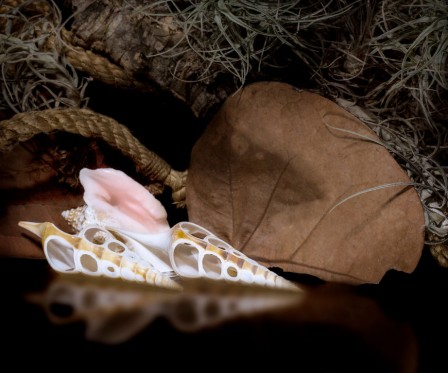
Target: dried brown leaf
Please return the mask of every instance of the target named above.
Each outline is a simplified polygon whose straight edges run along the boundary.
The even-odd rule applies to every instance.
[[[390,268],[411,273],[415,268],[422,253],[424,236],[424,218],[420,200],[413,186],[398,185],[411,182],[407,175],[384,147],[362,137],[366,136],[379,141],[375,134],[364,124],[333,102],[313,93],[302,91],[284,83],[264,82],[250,85],[228,99],[193,148],[187,183],[187,203],[189,219],[207,228],[252,258],[269,267],[279,267],[286,271],[309,274],[328,280],[353,284],[364,283],[377,283]],[[360,192],[392,183],[396,186],[377,189],[366,193]],[[350,196],[356,196],[339,205],[341,201]],[[342,132],[337,127],[353,133]]]

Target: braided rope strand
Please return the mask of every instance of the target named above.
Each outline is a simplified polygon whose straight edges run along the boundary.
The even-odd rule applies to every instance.
[[[65,48],[63,52],[75,69],[88,73],[91,77],[104,83],[110,85],[125,88],[134,88],[144,92],[157,92],[157,90],[152,84],[144,84],[136,80],[121,67],[111,62],[106,58],[87,50],[86,50],[73,44]],[[66,35],[64,39],[69,38]]]
[[[17,114],[10,119],[0,122],[0,151],[8,151],[19,143],[30,139],[40,133],[48,134],[58,131],[63,131],[89,138],[99,138],[111,146],[121,151],[122,154],[132,159],[136,166],[136,170],[153,182],[160,183],[172,188],[173,200],[183,207],[182,199],[185,195],[186,172],[173,171],[169,164],[156,154],[145,147],[131,133],[127,128],[111,118],[87,109],[78,109],[68,108],[66,109],[52,109],[21,113]]]

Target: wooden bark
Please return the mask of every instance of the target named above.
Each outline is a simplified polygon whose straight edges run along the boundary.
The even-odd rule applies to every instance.
[[[157,21],[141,12],[141,6],[155,1],[131,0],[124,2],[117,0],[102,0],[93,2],[89,0],[71,0],[72,10],[74,18],[71,28],[72,36],[72,44],[107,57],[114,63],[122,67],[136,79],[144,83],[152,84],[156,83],[162,91],[168,92],[186,104],[198,118],[210,117],[214,110],[223,100],[238,88],[236,79],[223,71],[221,66],[212,66],[210,70],[210,78],[203,80],[198,80],[204,70],[204,62],[188,45],[181,30],[174,21],[172,17],[157,17]],[[158,9],[161,13],[168,13],[166,6],[160,5]]]

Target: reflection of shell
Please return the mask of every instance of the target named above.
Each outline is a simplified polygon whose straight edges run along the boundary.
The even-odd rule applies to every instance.
[[[71,278],[67,276],[53,279],[44,292],[26,294],[26,299],[31,302],[40,305],[45,311],[49,320],[53,323],[59,325],[82,321],[86,328],[85,335],[88,340],[109,344],[117,344],[125,342],[146,328],[155,318],[164,314],[167,302],[177,299],[181,292],[148,290],[143,287],[119,286],[112,282],[82,281],[78,278]]]
[[[166,307],[167,317],[172,325],[177,329],[184,332],[194,332],[206,328],[220,325],[221,323],[247,316],[252,316],[299,305],[302,300],[302,294],[279,292],[267,292],[240,293],[231,291],[223,294],[217,293],[210,294],[204,293],[176,293],[176,302],[168,304],[171,307]]]
[[[62,231],[53,224],[48,222],[42,223],[22,222],[18,224],[41,238],[44,252],[49,263],[54,270],[64,273],[81,273],[93,276],[103,276],[111,278],[121,278],[125,280],[146,283],[156,286],[174,289],[181,289],[180,285],[165,275],[156,270],[153,266],[127,247],[124,243],[116,239],[111,232],[97,226],[88,226],[76,235],[71,235]]]
[[[202,277],[217,280],[224,280],[246,284],[293,290],[301,290],[296,285],[259,264],[214,235],[203,227],[189,222],[182,222],[175,225],[172,229],[172,239],[170,249],[170,259],[172,267],[180,276],[194,278]]]
[[[304,299],[301,293],[247,291],[247,289],[231,288],[219,288],[212,293],[208,293],[186,289],[182,292],[160,291],[153,289],[149,291],[143,287],[117,286],[113,283],[107,283],[94,281],[88,282],[66,276],[53,279],[43,293],[32,293],[27,295],[28,301],[42,306],[51,322],[55,324],[65,324],[82,321],[86,327],[86,339],[109,344],[123,343],[149,326],[152,321],[163,317],[175,328],[182,332],[195,332],[210,327],[216,327],[222,323],[248,316],[260,315],[264,313],[299,306]]]

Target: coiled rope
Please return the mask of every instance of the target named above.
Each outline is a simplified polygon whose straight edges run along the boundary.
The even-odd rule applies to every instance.
[[[101,139],[114,148],[118,149],[123,155],[130,158],[136,166],[136,170],[152,183],[157,183],[171,188],[173,201],[180,207],[185,206],[185,190],[187,171],[180,172],[172,169],[170,165],[155,153],[149,150],[135,138],[127,128],[112,118],[92,111],[88,109],[70,108],[63,109],[51,109],[27,112],[17,114],[10,119],[0,121],[0,151],[9,151],[18,143],[26,141],[39,134],[48,134],[60,131],[83,136],[83,137]]]

